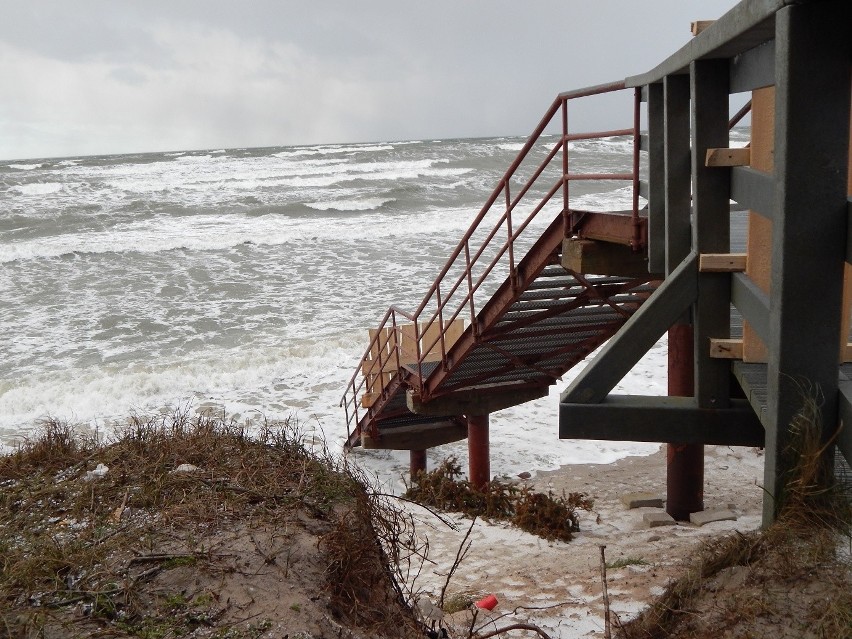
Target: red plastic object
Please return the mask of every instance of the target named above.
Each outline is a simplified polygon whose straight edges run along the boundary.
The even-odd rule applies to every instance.
[[[491,594],[476,602],[475,606],[482,609],[492,610],[497,605],[498,601],[496,597],[492,594]]]

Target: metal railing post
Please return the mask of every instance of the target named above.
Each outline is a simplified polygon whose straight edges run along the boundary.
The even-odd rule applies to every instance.
[[[569,182],[568,177],[569,171],[568,152],[569,148],[568,133],[568,98],[562,98],[562,151],[563,207],[564,232],[567,234],[571,226],[569,200]]]
[[[509,261],[509,270],[513,288],[516,284],[515,264],[514,255],[514,246],[511,215],[512,207],[510,193],[510,186],[508,178],[505,184],[506,214],[506,218],[508,237],[507,241],[508,245]]]
[[[634,91],[633,148],[633,176],[632,211],[633,237],[631,241],[631,246],[634,251],[639,251],[642,246],[641,229],[639,217],[639,194],[640,186],[639,182],[640,174],[640,148],[641,144],[640,129],[641,101],[641,88],[637,87]]]

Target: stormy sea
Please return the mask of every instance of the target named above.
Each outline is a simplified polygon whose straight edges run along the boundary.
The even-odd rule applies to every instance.
[[[0,162],[0,434],[0,444],[12,446],[50,416],[105,434],[131,414],[153,414],[175,410],[216,410],[242,421],[295,418],[315,441],[339,451],[347,431],[339,400],[367,345],[367,329],[376,326],[390,304],[414,309],[525,140],[518,137],[504,137],[152,153]],[[610,462],[625,455],[656,451],[656,445],[557,441],[557,394],[571,378],[571,372],[546,398],[492,415],[492,470],[497,474],[554,468],[569,462]],[[632,140],[616,137],[573,142],[570,155],[590,171],[630,170]],[[572,190],[572,205],[601,210],[630,207],[630,185],[611,182],[580,183]],[[620,390],[664,394],[665,344],[660,343],[624,381]],[[363,451],[357,459],[380,474],[402,474],[409,460],[405,452]],[[465,462],[463,442],[429,453],[437,458],[453,453]]]

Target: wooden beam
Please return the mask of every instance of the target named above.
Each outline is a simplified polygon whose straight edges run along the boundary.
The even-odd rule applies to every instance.
[[[560,439],[590,439],[614,441],[638,441],[689,444],[763,446],[764,430],[747,400],[732,400],[729,409],[699,409],[694,398],[683,397],[627,396],[610,395],[600,404],[584,404],[560,403],[559,433]]]
[[[710,357],[720,359],[742,359],[743,353],[743,342],[739,339],[715,338],[710,338]]]
[[[700,255],[699,262],[699,272],[743,272],[746,268],[747,256],[745,253],[741,254],[728,253],[722,254],[706,253]]]
[[[644,252],[635,252],[628,246],[599,241],[568,238],[563,241],[561,263],[564,268],[585,274],[606,275],[614,275],[630,277],[645,277],[649,275],[647,258]]]
[[[549,391],[549,386],[524,387],[520,388],[510,386],[493,386],[476,388],[437,397],[427,402],[422,402],[419,395],[412,390],[406,392],[406,402],[409,410],[417,415],[435,416],[483,415],[514,406],[547,396]]]
[[[691,32],[694,37],[703,31],[715,22],[715,20],[699,20],[697,21],[692,21],[690,27]]]
[[[364,408],[370,408],[378,399],[382,394],[378,392],[366,392],[361,397],[361,406]]]
[[[705,166],[710,167],[720,167],[747,166],[750,162],[750,148],[710,148],[706,150]]]
[[[366,449],[406,450],[422,450],[445,444],[462,440],[467,437],[467,427],[452,421],[432,422],[384,429],[380,429],[380,436],[377,440],[362,432],[361,437],[361,446]]]
[[[770,289],[772,228],[771,218],[774,207],[775,193],[773,180],[770,189],[751,189],[751,192],[768,193],[763,199],[765,203],[760,205],[760,197],[746,203],[757,206],[749,212],[747,239],[747,251],[749,258],[745,272],[755,287],[768,296]],[[769,176],[774,172],[775,128],[775,86],[753,91],[752,97],[751,154],[751,168]],[[744,323],[743,330],[744,350],[743,359],[748,362],[766,362],[768,357],[765,341],[768,337],[768,331],[759,331],[748,318]],[[738,182],[735,178],[732,191]]]

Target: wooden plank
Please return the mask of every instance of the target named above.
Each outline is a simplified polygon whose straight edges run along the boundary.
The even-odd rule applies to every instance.
[[[694,37],[703,31],[715,22],[715,20],[699,20],[697,21],[692,21],[690,27],[691,32]]]
[[[742,359],[743,349],[743,340],[726,338],[710,338],[710,357],[720,359]]]
[[[746,400],[732,400],[730,407],[725,409],[698,409],[694,398],[666,396],[659,397],[610,395],[600,404],[581,404],[561,403],[559,415],[559,438],[564,439],[587,439],[617,441],[638,441],[687,444],[762,446],[764,441],[764,430],[754,411]]]
[[[775,87],[769,87],[753,91],[752,98],[751,152],[751,168],[771,174],[774,169]],[[745,272],[751,282],[765,294],[769,295],[770,289],[772,227],[770,217],[751,210],[748,219],[747,244],[747,253],[749,257]],[[765,343],[750,322],[746,321],[743,327],[744,361],[757,363],[766,362],[768,355]]]
[[[361,397],[361,406],[364,408],[371,408],[381,395],[381,393],[375,392],[366,392]]]
[[[746,268],[747,254],[716,254],[706,253],[700,255],[699,264],[699,272],[743,272]]]
[[[705,166],[710,167],[721,167],[744,166],[749,165],[750,161],[750,148],[710,148],[706,150],[705,162]]]

